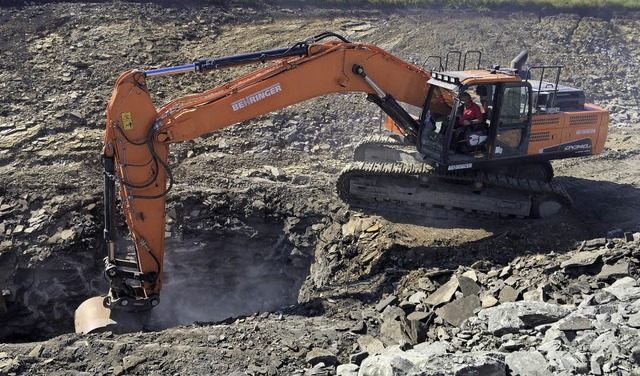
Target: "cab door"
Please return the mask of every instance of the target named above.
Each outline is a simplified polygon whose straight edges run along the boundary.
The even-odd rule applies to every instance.
[[[492,158],[504,158],[527,154],[528,143],[531,124],[531,103],[532,91],[530,83],[526,82],[517,82],[513,83],[504,83],[499,86],[498,94],[496,102],[496,107],[493,112],[490,130],[490,138],[493,140],[490,154]]]

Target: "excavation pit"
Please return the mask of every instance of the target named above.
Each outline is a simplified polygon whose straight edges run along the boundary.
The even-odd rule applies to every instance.
[[[297,236],[281,221],[251,218],[240,220],[235,220],[242,225],[215,231],[190,232],[180,238],[168,238],[165,245],[164,282],[160,305],[150,312],[144,329],[153,331],[196,322],[217,322],[229,318],[276,310],[296,303],[299,290],[308,274],[311,257],[300,254],[295,244]],[[16,270],[15,284],[6,298],[7,312],[0,317],[0,342],[28,342],[42,340],[73,331],[73,313],[82,302],[92,296],[103,295],[109,290],[102,274],[102,248],[96,248],[95,258],[79,257],[77,253],[54,253],[38,267]]]
[[[291,262],[290,255],[293,248],[283,231],[281,225],[263,224],[256,231],[254,236],[244,236],[232,233],[217,235],[205,234],[180,242],[173,240],[167,242],[166,247],[164,280],[160,306],[152,310],[148,328],[155,330],[198,322],[215,322],[242,315],[249,315],[257,312],[272,311],[296,303],[299,290],[309,272],[309,265],[294,267]]]

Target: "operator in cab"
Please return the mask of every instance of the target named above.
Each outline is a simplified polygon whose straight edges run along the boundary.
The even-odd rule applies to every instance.
[[[463,103],[464,108],[459,120],[459,125],[474,127],[474,126],[482,123],[483,115],[482,111],[479,105],[475,103],[472,99],[470,93],[465,92],[460,95],[460,98]]]

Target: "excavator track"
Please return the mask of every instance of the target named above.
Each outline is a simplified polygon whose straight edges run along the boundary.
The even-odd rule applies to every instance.
[[[406,148],[411,148],[415,153],[415,146],[411,143],[405,141],[403,137],[394,133],[393,135],[377,135],[365,137],[364,139],[357,144],[354,150],[354,161],[375,161],[379,162],[386,161],[396,161],[406,159],[405,155],[409,155],[410,153],[401,149]]]
[[[444,209],[450,211],[516,217],[547,217],[555,214],[565,207],[571,207],[573,201],[563,188],[551,182],[514,178],[486,171],[471,171],[444,173],[436,172],[429,164],[419,163],[407,163],[369,162],[357,161],[345,167],[338,179],[337,190],[341,199],[357,207],[384,206],[395,210],[423,212],[430,209]]]

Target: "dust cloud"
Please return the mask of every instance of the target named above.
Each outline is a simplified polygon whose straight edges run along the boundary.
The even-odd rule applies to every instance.
[[[182,241],[168,240],[166,246],[164,281],[160,305],[151,311],[148,325],[150,329],[155,330],[198,322],[215,322],[242,315],[248,315],[258,312],[271,311],[296,303],[299,289],[309,272],[309,268],[294,268],[287,258],[291,250],[282,231],[267,231],[267,234],[259,234],[255,237],[237,236],[226,234],[220,236],[206,235]]]

